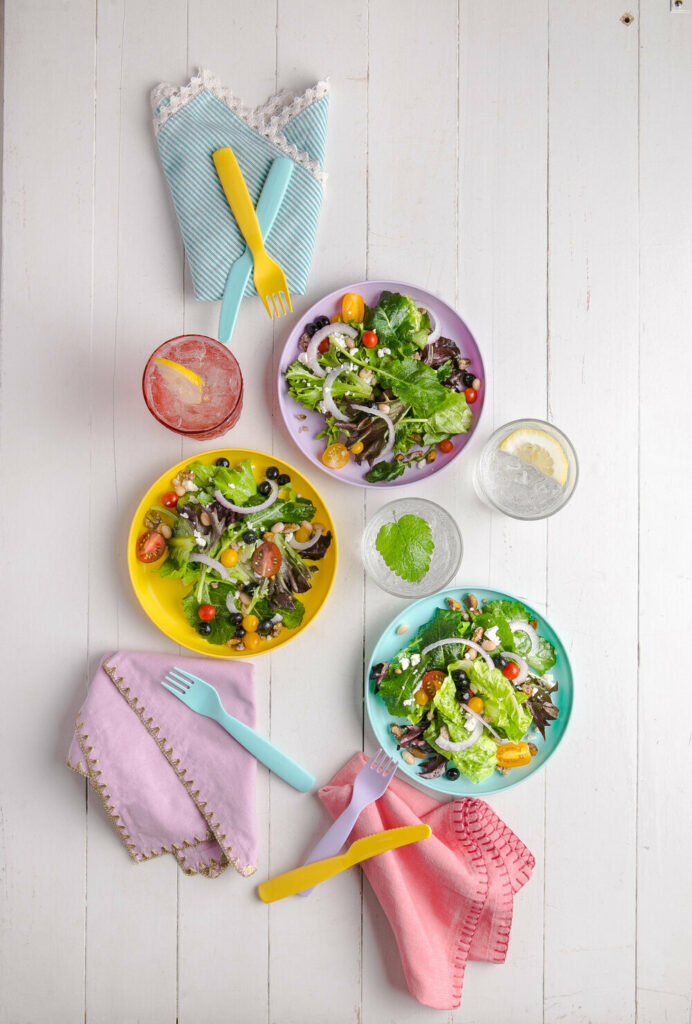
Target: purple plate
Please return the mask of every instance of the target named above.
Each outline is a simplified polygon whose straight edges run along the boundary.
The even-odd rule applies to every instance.
[[[487,385],[481,354],[471,332],[456,311],[443,301],[426,290],[401,282],[379,280],[359,282],[347,285],[329,294],[310,307],[290,334],[284,347],[279,365],[278,382],[279,403],[285,424],[290,435],[300,449],[319,469],[344,482],[362,487],[389,488],[418,482],[448,466],[465,447],[477,426],[483,407]],[[359,466],[353,459],[342,470],[331,470],[322,463],[321,456],[324,449],[324,440],[315,441],[315,435],[323,429],[324,417],[320,414],[306,409],[291,398],[284,375],[286,370],[297,358],[300,351],[298,344],[305,325],[320,315],[332,317],[340,312],[342,296],[347,292],[361,294],[367,306],[374,306],[384,289],[408,295],[421,305],[429,308],[440,324],[442,335],[455,341],[464,356],[471,360],[470,368],[483,383],[473,407],[473,422],[468,433],[454,436],[454,450],[446,455],[438,451],[435,462],[426,465],[423,470],[409,469],[397,480],[371,483],[363,478],[369,467],[366,461]]]

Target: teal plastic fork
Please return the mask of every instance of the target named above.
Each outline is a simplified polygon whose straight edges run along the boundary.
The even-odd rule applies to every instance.
[[[162,685],[194,712],[214,720],[258,760],[300,792],[306,792],[313,788],[316,780],[307,770],[250,727],[227,713],[222,704],[218,693],[212,685],[185,670],[176,667],[165,676]]]

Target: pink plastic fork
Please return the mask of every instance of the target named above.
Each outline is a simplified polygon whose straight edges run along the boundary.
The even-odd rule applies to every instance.
[[[334,822],[305,860],[305,864],[337,855],[345,843],[362,810],[383,795],[396,772],[397,763],[386,755],[381,747],[374,756],[360,771],[355,779],[351,800],[343,812]],[[307,896],[313,888],[300,891],[299,895]]]

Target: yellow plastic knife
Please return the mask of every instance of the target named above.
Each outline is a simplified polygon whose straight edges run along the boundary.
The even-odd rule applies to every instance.
[[[266,903],[273,902],[320,883],[358,863],[387,851],[426,839],[431,835],[431,828],[426,825],[417,825],[386,830],[360,839],[354,842],[344,854],[307,864],[273,878],[259,885],[257,891],[260,898]]]

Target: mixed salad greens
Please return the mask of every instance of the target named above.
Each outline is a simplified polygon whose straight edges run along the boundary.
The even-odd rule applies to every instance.
[[[451,598],[392,660],[372,667],[375,692],[383,699],[390,714],[408,721],[391,723],[390,730],[407,764],[421,763],[420,778],[457,780],[461,774],[477,784],[497,770],[504,774],[529,763],[539,748],[525,737],[535,728],[545,739],[545,729],[559,716],[559,708],[552,702],[559,685],[548,672],[557,661],[553,645],[538,632],[538,622],[520,602],[498,600],[486,601],[480,608],[474,594],[466,594],[462,603]]]
[[[299,341],[300,354],[285,372],[289,393],[297,403],[324,416],[324,429],[315,436],[327,442],[321,459],[329,468],[342,469],[353,457],[359,465],[365,460],[370,466],[364,477],[369,483],[396,480],[408,467],[434,462],[438,450],[445,454],[453,450],[453,436],[468,432],[472,421],[471,405],[476,401],[481,382],[470,368],[470,363],[453,340],[443,337],[432,313],[405,295],[383,290],[375,307],[366,307],[362,296],[349,292],[343,297],[340,314],[331,320],[323,314],[307,325]]]
[[[191,590],[181,598],[183,611],[191,627],[215,646],[225,644],[237,651],[260,649],[262,643],[279,636],[283,629],[295,629],[301,624],[305,609],[298,596],[311,590],[312,578],[330,546],[332,534],[314,520],[316,509],[310,501],[296,493],[289,475],[270,465],[265,479],[258,483],[249,458],[231,469],[227,458],[219,458],[214,465],[196,461],[172,479],[172,489],[161,496],[161,502],[150,507],[143,522],[147,530],[137,540],[136,553],[141,562],[159,563],[154,569],[163,577],[174,577]]]

